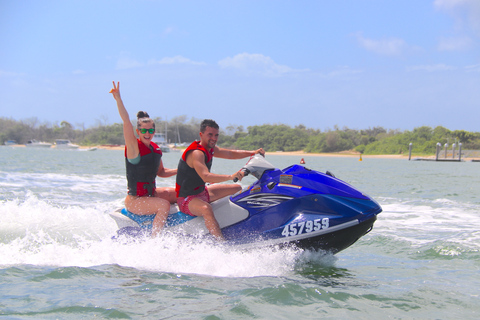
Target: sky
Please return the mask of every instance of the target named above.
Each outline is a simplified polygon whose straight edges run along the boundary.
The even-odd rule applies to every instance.
[[[388,129],[409,130],[422,126],[443,126],[451,130],[480,131],[480,0],[319,0],[315,1],[253,0],[193,0],[189,1],[137,0],[57,0],[0,0],[0,117],[40,124],[58,124],[65,120],[77,128],[122,122],[110,92],[112,81],[119,81],[122,98],[131,118],[140,110],[167,121],[181,116],[198,119],[213,118],[221,127],[272,124],[302,125],[312,129],[327,130],[335,128],[365,129],[380,126]]]

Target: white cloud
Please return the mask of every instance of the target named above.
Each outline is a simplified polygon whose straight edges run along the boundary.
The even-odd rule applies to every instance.
[[[467,72],[480,72],[480,64],[466,66],[461,68],[444,64],[437,64],[433,65],[423,65],[411,66],[407,68],[407,71],[416,71],[437,72],[448,71],[459,70],[463,70]]]
[[[434,3],[435,6],[439,8],[443,8],[450,9],[459,5],[461,5],[470,2],[476,1],[477,0],[470,1],[472,0],[435,0]]]
[[[467,49],[472,45],[472,41],[469,37],[465,36],[461,37],[441,38],[438,45],[438,49],[441,51],[459,51]]]
[[[361,33],[357,33],[356,36],[358,42],[361,46],[367,50],[381,55],[396,56],[403,54],[409,47],[406,42],[402,39],[394,38],[379,40],[365,38]]]
[[[122,53],[118,60],[117,59],[116,69],[120,70],[122,69],[126,69],[135,68],[143,66],[143,64],[129,57],[128,54]]]
[[[437,9],[445,11],[454,16],[457,22],[457,29],[462,30],[466,28],[470,28],[478,35],[480,35],[480,0],[435,0],[434,5]]]
[[[181,64],[202,65],[206,65],[206,63],[202,62],[197,62],[189,59],[182,56],[176,55],[178,56],[170,57],[165,57],[159,60],[151,59],[148,63],[149,65],[156,64]]]
[[[174,37],[183,36],[188,36],[189,33],[174,26],[169,26],[165,28],[160,32],[160,37],[164,38],[171,37],[176,36]]]
[[[182,64],[199,65],[207,65],[203,62],[197,62],[184,57],[179,55],[172,57],[165,57],[159,60],[154,59],[150,59],[147,64],[138,61],[130,57],[127,53],[122,53],[117,61],[116,69],[128,69],[133,68],[142,67],[146,65],[154,65],[158,64],[163,65]]]
[[[308,69],[294,69],[284,65],[280,65],[274,62],[274,60],[267,56],[260,54],[256,54],[243,53],[235,55],[234,57],[228,57],[219,61],[218,63],[220,67],[225,68],[230,68],[240,70],[247,73],[253,73],[270,76],[279,76],[284,74],[308,71]]]
[[[467,72],[480,72],[480,64],[475,64],[477,65],[466,66],[465,69]]]
[[[172,27],[168,27],[164,29],[162,33],[162,36],[168,36],[168,35],[173,33],[176,30]]]
[[[20,76],[26,75],[22,73],[9,72],[9,71],[0,70],[0,77],[5,77],[3,76],[7,77]]]
[[[364,71],[357,69],[352,69],[348,66],[342,66],[340,67],[339,67],[335,70],[328,73],[328,76],[334,77],[341,76],[347,76],[361,73]]]
[[[456,70],[458,68],[451,66],[450,66],[443,64],[436,64],[434,65],[424,65],[412,66],[407,68],[408,71],[425,71],[429,72],[446,71]]]

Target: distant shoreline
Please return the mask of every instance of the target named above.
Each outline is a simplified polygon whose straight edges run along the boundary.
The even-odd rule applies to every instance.
[[[362,155],[360,153],[350,152],[328,153],[306,153],[303,151],[292,151],[286,152],[280,151],[278,152],[266,152],[267,155],[283,155],[288,156],[311,157],[313,156],[318,157],[345,157],[360,158],[361,155],[364,158],[381,158],[400,159],[404,159],[408,158],[408,155]],[[101,146],[95,146],[99,149],[114,150],[124,150],[124,146],[111,146],[99,145]],[[185,149],[178,149],[177,150],[182,151]],[[88,148],[87,146],[82,148]]]
[[[352,157],[359,158],[361,154],[360,153],[350,152],[328,153],[306,153],[303,151],[291,151],[287,152],[280,151],[276,152],[266,152],[267,155],[277,155],[294,156],[309,157],[313,156],[322,157]],[[408,158],[408,156],[402,155],[362,155],[362,157],[373,158],[390,158],[394,159],[397,158],[399,159]],[[100,146],[95,146],[99,149],[116,150],[124,150],[124,146],[108,146],[102,145]],[[182,151],[185,149],[176,149]],[[88,148],[87,146],[82,148]]]
[[[311,157],[313,156],[318,157],[351,157],[360,158],[360,154],[363,158],[382,158],[401,159],[408,158],[408,156],[402,155],[362,155],[360,153],[350,152],[328,153],[306,153],[303,151],[291,151],[287,152],[279,151],[277,152],[266,152],[267,155],[283,155],[288,156]],[[98,145],[96,146],[80,146],[79,149],[91,149],[93,148],[107,150],[124,150],[125,146],[123,145]],[[11,147],[25,147],[25,145],[20,144],[18,145],[11,145]],[[182,151],[185,149],[176,149],[176,151]]]
[[[298,156],[299,158],[310,157],[331,157],[367,159],[370,158],[397,159],[408,159],[408,155],[402,154],[369,155],[361,154],[357,152],[347,151],[342,152],[322,153],[307,153],[303,151],[290,151],[288,152],[279,151],[275,152],[266,152],[266,155],[294,156]],[[98,145],[96,146],[80,146],[79,150],[80,149],[90,149],[117,150],[124,150],[125,146],[123,145]],[[424,156],[412,155],[412,159],[420,158],[425,159],[435,159],[435,155],[426,155]],[[11,147],[25,147],[25,145],[11,145]],[[472,160],[478,161],[480,159],[474,158],[468,158],[467,161]],[[185,149],[176,148],[172,148],[176,151],[182,151]]]
[[[351,152],[326,153],[307,153],[303,151],[294,151],[292,152],[266,152],[267,155],[286,155],[290,156],[309,157],[342,157],[361,158],[359,157],[366,158],[382,158],[401,159],[405,159],[409,156],[401,155],[364,155],[359,153]]]

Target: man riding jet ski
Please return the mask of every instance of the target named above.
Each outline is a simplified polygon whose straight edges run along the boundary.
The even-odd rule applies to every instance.
[[[253,247],[275,245],[294,245],[300,248],[322,250],[336,253],[350,246],[371,230],[378,214],[383,210],[376,201],[339,179],[329,172],[323,173],[296,164],[281,170],[274,167],[259,154],[252,156],[242,170],[247,174],[255,176],[258,180],[235,195],[223,198],[211,203],[214,212],[223,234],[228,243],[244,247]],[[178,211],[177,206],[173,204],[166,225],[165,231],[186,235],[204,237],[209,234],[201,217],[193,217]],[[123,209],[110,214],[120,228],[117,235],[142,235],[147,234],[154,216],[137,216]]]

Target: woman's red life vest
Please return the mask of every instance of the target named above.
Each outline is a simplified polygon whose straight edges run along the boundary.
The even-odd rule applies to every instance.
[[[137,138],[140,154],[140,162],[137,164],[133,164],[129,162],[126,156],[127,152],[127,148],[125,146],[125,154],[126,172],[128,187],[128,194],[141,197],[142,196],[153,196],[156,188],[156,184],[155,180],[159,168],[162,155],[161,148],[156,144],[150,141],[150,146],[147,146],[138,139]]]

